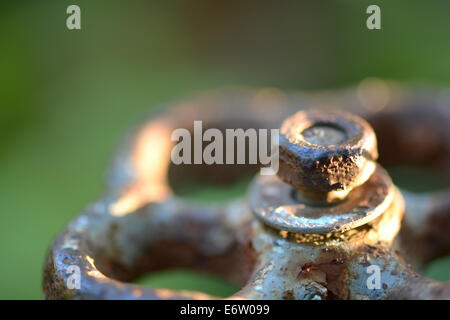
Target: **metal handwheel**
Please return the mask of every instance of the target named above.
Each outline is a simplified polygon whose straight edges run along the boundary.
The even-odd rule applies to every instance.
[[[189,268],[219,275],[241,285],[241,289],[229,298],[270,299],[450,299],[450,283],[431,280],[417,273],[425,263],[450,253],[450,194],[448,190],[418,195],[397,189],[377,159],[377,135],[382,164],[420,164],[439,169],[444,180],[450,178],[450,103],[435,100],[432,92],[413,92],[404,88],[391,87],[390,100],[380,107],[356,89],[311,95],[270,90],[229,90],[212,93],[176,104],[145,122],[124,142],[112,166],[105,195],[72,220],[50,247],[44,271],[44,291],[46,299],[214,299],[218,298],[198,292],[143,288],[130,282],[147,272],[174,267]],[[281,128],[278,176],[264,176],[257,174],[243,198],[216,205],[196,204],[175,194],[176,185],[187,181],[231,183],[256,169],[251,165],[173,165],[170,161],[172,130],[179,128],[192,129],[194,120],[202,120],[204,128]],[[377,266],[380,278],[380,288],[367,287],[369,266]],[[69,288],[67,283],[74,265],[81,269],[80,289]]]

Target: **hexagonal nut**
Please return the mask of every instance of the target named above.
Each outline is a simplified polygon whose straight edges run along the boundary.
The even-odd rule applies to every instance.
[[[283,122],[280,133],[280,166],[278,174],[282,180],[307,193],[325,193],[335,191],[347,192],[365,182],[371,175],[375,168],[375,161],[378,157],[376,136],[372,128],[364,119],[346,112],[337,111],[329,112],[310,110],[308,111],[301,111],[290,117]]]

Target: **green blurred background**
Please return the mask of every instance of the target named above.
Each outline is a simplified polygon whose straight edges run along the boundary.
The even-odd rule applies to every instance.
[[[41,276],[45,252],[51,240],[73,216],[103,192],[105,171],[119,139],[128,128],[152,108],[165,102],[205,90],[231,85],[293,89],[331,89],[354,84],[368,76],[449,87],[450,80],[450,2],[421,0],[371,1],[356,0],[275,2],[192,1],[75,1],[34,1],[2,0],[0,6],[0,266],[0,299],[41,299]],[[228,294],[234,287],[219,280],[194,274],[165,272],[142,281],[147,285],[191,288],[219,294]],[[81,7],[82,31],[69,31],[66,27],[66,7],[74,3]],[[370,3],[381,6],[382,30],[371,31],[366,28],[366,8]],[[442,280],[450,278],[448,263],[429,271],[429,275]]]

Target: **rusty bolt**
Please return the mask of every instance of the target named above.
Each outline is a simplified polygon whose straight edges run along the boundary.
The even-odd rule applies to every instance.
[[[374,132],[370,125],[360,117],[344,112],[326,112],[315,110],[298,112],[284,121],[281,128],[280,143],[280,168],[278,174],[281,179],[298,189],[303,196],[309,200],[330,202],[345,198],[351,190],[367,181],[376,168],[375,160],[378,156],[376,137]]]

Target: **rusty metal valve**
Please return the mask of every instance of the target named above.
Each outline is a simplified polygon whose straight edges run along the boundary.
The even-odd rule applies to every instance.
[[[415,272],[432,259],[449,253],[450,203],[449,191],[424,195],[416,195],[402,191],[395,187],[386,171],[378,163],[377,139],[371,126],[362,118],[346,112],[319,109],[330,96],[317,96],[234,90],[210,94],[175,106],[143,124],[123,145],[112,168],[106,195],[77,216],[55,240],[48,252],[43,281],[44,293],[47,299],[211,299],[218,298],[198,292],[143,288],[130,282],[151,271],[174,267],[189,268],[217,274],[241,285],[241,289],[229,298],[272,299],[450,299],[450,283],[428,279]],[[175,189],[180,180],[209,178],[214,181],[232,181],[253,168],[246,166],[192,166],[188,169],[170,165],[171,133],[176,128],[192,129],[193,120],[203,120],[204,126],[222,128],[280,128],[281,121],[298,110],[300,104],[303,110],[286,119],[281,126],[279,176],[257,175],[253,180],[244,199],[237,199],[223,205],[197,204],[176,195]],[[384,159],[420,159],[450,174],[450,130],[445,123],[449,113],[439,107],[429,107],[425,116],[409,105],[417,98],[393,101],[384,112],[367,112],[345,92],[332,97],[335,104],[340,104],[369,120],[382,140],[380,145]],[[440,130],[422,151],[407,149],[412,139],[421,139],[398,129],[410,127],[411,123],[430,132]],[[74,288],[70,283],[74,267],[80,270],[79,286]],[[438,162],[432,146],[446,150]]]

